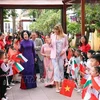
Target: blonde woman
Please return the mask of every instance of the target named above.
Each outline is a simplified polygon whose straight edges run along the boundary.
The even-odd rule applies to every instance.
[[[57,24],[54,28],[54,34],[51,35],[51,39],[50,43],[51,49],[51,53],[50,58],[52,59],[52,63],[54,67],[54,79],[56,86],[56,92],[59,92],[61,87],[61,83],[64,77],[64,66],[63,68],[64,63],[64,59],[66,59],[66,52],[68,48],[68,39],[67,35],[63,32],[62,26],[59,24]]]

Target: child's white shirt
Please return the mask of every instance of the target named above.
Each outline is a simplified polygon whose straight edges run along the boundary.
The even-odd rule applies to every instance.
[[[9,66],[6,66],[5,63],[2,63],[1,66],[2,71],[7,72],[9,70]]]
[[[8,66],[10,70],[8,76],[12,76],[13,74],[12,65],[8,65],[7,63],[7,67]]]

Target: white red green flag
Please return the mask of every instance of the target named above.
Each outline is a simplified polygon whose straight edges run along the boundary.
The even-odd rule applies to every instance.
[[[18,54],[17,58],[20,59],[21,62],[27,62],[28,61],[21,53],[19,54]]]
[[[16,74],[24,70],[23,66],[22,65],[18,63],[14,63],[13,66],[13,74]]]
[[[71,75],[72,73],[72,78],[75,78],[75,71],[78,66],[77,62],[74,60],[73,60],[72,64]]]
[[[97,81],[97,78],[89,77],[87,81],[85,84],[82,92],[82,98],[83,100],[100,100],[100,98],[99,98],[98,86],[99,86],[98,83],[100,84],[100,82],[98,82],[98,81],[100,81],[100,80]],[[98,82],[97,84],[96,82]],[[90,86],[90,84],[92,85]],[[95,81],[95,82],[94,82]]]
[[[87,80],[83,87],[85,88],[91,84],[92,84],[91,75]]]

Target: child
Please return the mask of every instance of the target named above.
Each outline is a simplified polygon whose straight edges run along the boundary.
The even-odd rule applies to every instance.
[[[86,53],[82,52],[81,51],[80,60],[81,60],[79,66],[79,77],[78,88],[80,88],[76,91],[79,93],[83,92],[82,91],[83,85],[84,85],[86,81],[86,77],[84,76],[86,76],[86,72],[84,71],[86,71],[86,67],[85,62],[86,64],[87,58]]]
[[[92,85],[90,85],[88,89],[90,91],[88,94],[90,94],[90,95],[88,95],[87,97],[85,96],[85,97],[83,97],[83,100],[100,100],[100,94],[99,93],[100,93],[100,54],[96,54],[91,57],[91,67],[90,67],[90,80],[92,75]],[[93,80],[95,79],[96,84],[98,84],[99,88],[96,90],[95,86],[94,87]],[[91,94],[95,94],[95,96],[97,99],[92,99],[93,97],[91,97]],[[87,82],[89,78],[87,79]],[[97,67],[97,66],[99,66]],[[91,88],[92,87],[92,88]],[[83,90],[84,91],[84,90]],[[87,97],[88,97],[88,98]],[[91,99],[90,99],[91,98]],[[99,98],[99,99],[98,99]]]
[[[100,100],[100,66],[95,66],[97,67],[92,67],[90,71],[91,76],[92,78],[92,82],[89,86],[89,92],[91,99],[89,100],[97,100],[97,99]],[[96,99],[93,99],[94,97],[93,98],[92,93],[94,95]],[[95,85],[94,83],[95,80]]]
[[[91,59],[91,67],[100,66],[100,54],[96,54],[92,56]]]
[[[81,51],[77,49],[76,51],[75,49],[75,53],[74,53],[77,66],[76,70],[75,71],[75,75],[77,84],[78,84],[79,76],[78,71],[79,73],[79,66],[81,61],[80,57],[81,53]]]
[[[87,52],[87,56],[88,60],[87,58],[86,68],[87,66],[86,74],[90,74],[91,64],[91,59],[94,54],[95,56],[95,51],[94,50],[90,50]]]
[[[0,100],[7,100],[6,95],[5,97],[6,89],[6,83],[7,83],[6,79],[6,75],[7,75],[9,71],[9,67],[8,67],[4,64],[7,63],[7,59],[5,59],[5,55],[4,51],[0,50]]]
[[[70,57],[69,62],[67,62],[66,61],[65,66],[68,65],[67,70],[68,75],[69,73],[69,78],[75,79],[75,76],[72,71],[72,68],[74,60],[75,60],[74,53],[75,50],[72,48],[70,48],[70,52],[71,58]]]

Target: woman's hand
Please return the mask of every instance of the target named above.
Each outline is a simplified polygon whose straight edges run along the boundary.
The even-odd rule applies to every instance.
[[[50,55],[46,54],[45,55],[44,57],[50,58]]]

